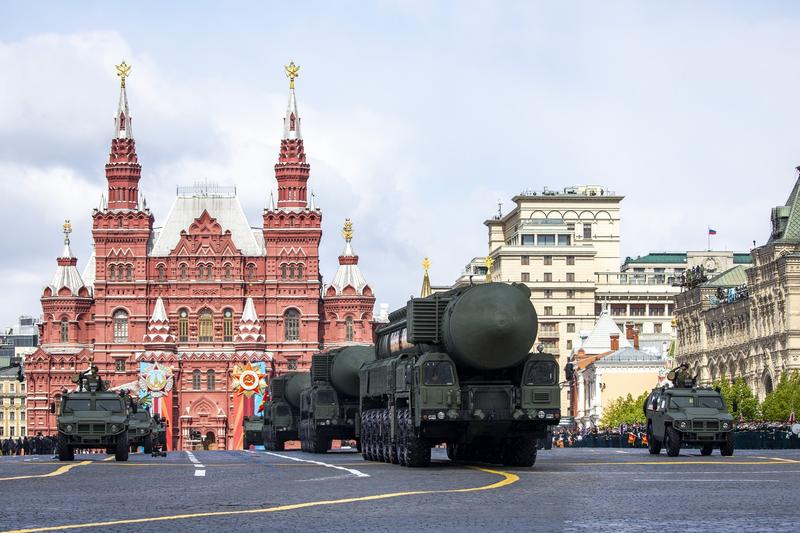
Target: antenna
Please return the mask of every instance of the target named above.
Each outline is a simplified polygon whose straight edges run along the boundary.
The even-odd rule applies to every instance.
[[[501,199],[498,199],[497,203],[498,209],[497,218],[500,219],[502,218],[502,203]]]

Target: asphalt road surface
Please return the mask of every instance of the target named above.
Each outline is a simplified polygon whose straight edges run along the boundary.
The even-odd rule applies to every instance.
[[[128,462],[118,463],[105,454],[77,456],[73,463],[60,463],[48,457],[0,457],[0,530],[45,531],[249,531],[264,530],[289,531],[602,531],[797,530],[800,505],[800,451],[738,451],[733,458],[701,457],[698,450],[684,450],[680,458],[650,457],[644,449],[559,449],[540,452],[536,466],[531,469],[449,463],[443,451],[435,449],[433,466],[421,470],[363,461],[359,454],[342,451],[319,455],[300,452],[228,451],[173,452],[163,459],[134,453]]]

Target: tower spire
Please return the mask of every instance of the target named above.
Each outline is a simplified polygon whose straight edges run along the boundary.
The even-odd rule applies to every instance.
[[[126,79],[130,76],[131,66],[124,61],[116,67],[117,75],[120,79],[120,95],[118,107],[115,118],[115,129],[108,162],[106,166],[106,175],[108,183],[108,210],[140,210],[138,185],[141,174],[141,167],[138,163],[131,127],[132,123],[128,103],[126,89]]]
[[[425,257],[422,262],[423,272],[424,272],[422,286],[420,296],[425,297],[432,295],[432,290],[429,275],[429,269],[431,264],[429,258]]]
[[[300,67],[291,62],[284,66],[285,74],[290,79],[288,106],[284,120],[284,125],[278,162],[275,166],[275,172],[278,183],[278,209],[291,209],[298,210],[307,209],[307,183],[310,172],[310,166],[306,161],[306,157],[300,127],[301,120],[297,108],[294,80],[299,76]]]

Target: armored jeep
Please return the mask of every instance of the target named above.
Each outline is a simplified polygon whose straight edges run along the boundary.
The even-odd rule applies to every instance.
[[[153,449],[151,455],[155,457],[160,456],[166,457],[167,443],[167,433],[168,423],[166,419],[161,418],[159,414],[157,413],[153,415],[153,433],[152,431]]]
[[[131,411],[135,412],[136,408],[124,394],[108,391],[108,383],[100,378],[96,366],[90,365],[89,369],[76,375],[72,380],[78,387],[77,392],[64,392],[58,407],[57,425],[58,429],[58,455],[60,461],[73,461],[76,449],[100,448],[115,454],[116,461],[127,461],[129,453],[128,418]],[[56,413],[56,404],[50,403],[50,411]]]
[[[148,410],[144,409],[137,409],[137,412],[130,415],[128,423],[129,427],[128,432],[130,443],[133,451],[139,446],[143,446],[145,454],[149,454],[153,453],[155,422]]]
[[[687,365],[682,365],[668,373],[668,379],[673,383],[672,387],[663,386],[652,390],[643,407],[647,422],[648,451],[653,455],[659,454],[663,445],[670,457],[678,456],[682,445],[687,444],[699,446],[702,455],[706,456],[711,454],[715,446],[719,448],[722,456],[732,456],[734,451],[734,419],[728,411],[721,395],[717,390],[696,386],[696,378],[689,375]]]

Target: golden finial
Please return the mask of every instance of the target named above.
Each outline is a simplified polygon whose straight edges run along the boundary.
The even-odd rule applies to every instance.
[[[348,243],[351,241],[353,234],[353,226],[351,221],[348,217],[344,223],[342,235]]]
[[[487,271],[486,269],[486,281],[491,281],[491,270],[492,266],[494,263],[494,259],[490,256],[486,256],[486,257],[484,261]]]
[[[430,268],[431,264],[429,258],[425,257],[422,262],[422,266],[424,270],[425,273],[427,274]]]
[[[63,227],[63,232],[65,236],[65,244],[69,244],[69,235],[72,231],[72,226],[70,220],[66,219],[64,223],[62,227]]]
[[[290,90],[295,88],[294,82],[295,78],[299,77],[299,73],[300,67],[296,65],[292,60],[289,64],[284,66],[286,75],[290,81]]]
[[[431,264],[429,258],[425,257],[422,262],[422,266],[424,271],[423,280],[422,286],[420,294],[421,297],[428,297],[433,293],[432,288],[430,282],[429,273],[429,269]]]
[[[117,75],[121,81],[121,87],[125,89],[126,83],[126,79],[129,75],[132,66],[127,64],[124,60],[121,64],[115,66],[117,71]]]

